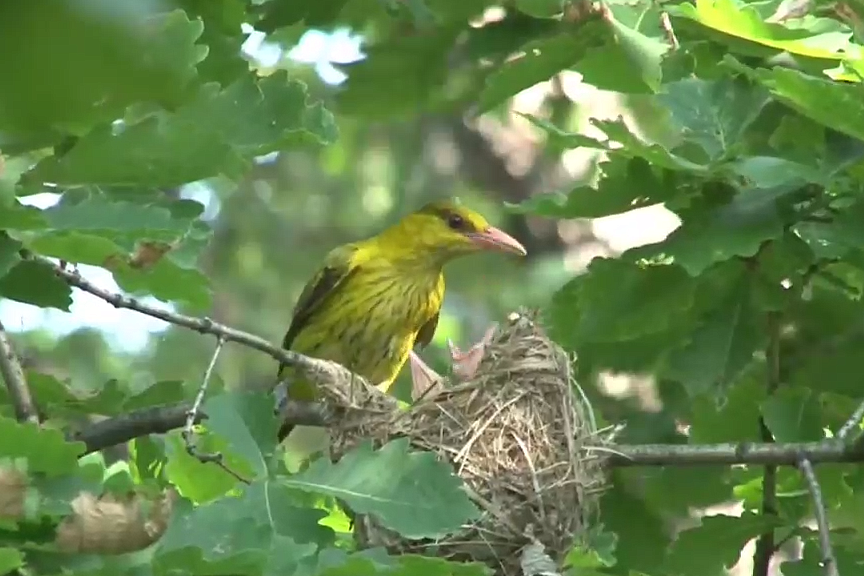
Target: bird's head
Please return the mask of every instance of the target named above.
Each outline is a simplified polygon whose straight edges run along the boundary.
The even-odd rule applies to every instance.
[[[517,240],[501,230],[490,225],[483,216],[472,210],[451,201],[436,201],[428,204],[408,215],[382,235],[391,244],[401,253],[442,263],[460,256],[482,251],[495,251],[526,256],[526,250]]]

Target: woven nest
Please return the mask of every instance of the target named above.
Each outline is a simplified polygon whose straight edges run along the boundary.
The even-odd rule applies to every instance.
[[[484,562],[500,574],[520,574],[520,551],[530,542],[543,544],[545,551],[559,566],[564,554],[587,535],[596,513],[598,496],[604,485],[603,451],[594,449],[612,439],[596,431],[590,408],[571,376],[571,362],[563,350],[547,338],[531,313],[512,314],[505,326],[497,328],[471,381],[450,386],[431,397],[422,398],[407,410],[396,408],[393,399],[367,387],[346,393],[344,388],[327,391],[331,401],[342,407],[338,425],[331,428],[332,454],[336,459],[360,442],[371,438],[377,446],[399,437],[407,437],[415,448],[430,451],[451,464],[465,483],[469,495],[482,512],[480,519],[455,534],[438,541],[407,541],[377,525],[372,517],[355,518],[355,535],[361,547],[384,546],[394,553],[419,553],[458,560]]]

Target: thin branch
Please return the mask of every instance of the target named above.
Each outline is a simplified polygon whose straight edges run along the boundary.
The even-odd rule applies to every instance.
[[[602,451],[610,451],[608,464],[615,467],[734,465],[797,466],[799,460],[802,455],[813,463],[839,463],[864,462],[864,450],[855,448],[837,440],[826,440],[820,442],[794,443],[728,443],[693,445],[647,444],[639,445],[615,445]]]
[[[780,318],[778,313],[771,312],[767,317],[767,329],[769,341],[765,351],[766,357],[766,389],[769,397],[776,392],[780,384]],[[772,527],[758,537],[754,554],[753,576],[768,576],[770,572],[770,565],[775,549],[775,532]],[[767,465],[763,473],[763,488],[761,512],[763,516],[771,517],[777,515],[777,469],[775,465]],[[763,417],[759,417],[760,436],[763,442],[772,443],[774,438]]]
[[[847,421],[841,427],[836,435],[838,439],[845,440],[849,438],[852,434],[854,432],[860,429],[860,424],[864,416],[864,401],[862,401]]]
[[[9,393],[10,399],[15,410],[17,419],[22,422],[39,423],[38,413],[28,386],[20,360],[13,347],[4,326],[0,322],[0,371]]]
[[[212,462],[216,462],[221,461],[221,454],[199,454],[195,445],[194,432],[194,427],[203,403],[215,365],[224,345],[225,341],[222,337],[219,337],[208,367],[206,368],[204,376],[191,408],[188,412],[182,434],[186,448],[190,455],[196,456],[203,461]]]
[[[211,334],[230,342],[234,342],[262,352],[285,364],[313,371],[320,370],[320,361],[274,345],[260,337],[220,324],[209,319],[190,316],[169,311],[142,303],[136,299],[102,289],[82,277],[79,272],[54,263],[51,259],[30,253],[22,250],[22,257],[51,267],[57,275],[69,284],[102,299],[116,307],[132,310],[155,318],[205,334]]]
[[[830,528],[827,519],[827,515],[820,487],[812,464],[806,457],[802,457],[798,465],[807,483],[814,506],[814,513],[818,527],[820,547],[822,552],[821,564],[824,576],[839,576],[836,561],[830,539]]]
[[[171,405],[145,408],[129,412],[122,415],[105,419],[89,425],[69,436],[69,441],[79,441],[85,444],[85,454],[89,454],[151,434],[164,434],[176,429],[181,429],[185,424],[188,414],[192,409],[192,402],[183,402]],[[295,425],[312,426],[325,426],[328,421],[327,409],[323,404],[292,401],[287,403],[280,413],[282,419]],[[200,410],[194,419],[196,424],[208,418],[207,414]]]
[[[608,458],[608,464],[614,467],[693,466],[720,465],[775,465],[797,466],[801,457],[805,457],[812,463],[864,463],[864,449],[859,449],[838,440],[825,440],[820,442],[796,443],[731,443],[688,445],[653,444],[631,445],[616,445],[612,448],[585,446],[586,450],[601,453]],[[184,427],[192,402],[185,402],[173,405],[136,410],[89,425],[69,437],[70,441],[79,441],[85,444],[85,453],[91,453],[149,434],[160,434]],[[332,418],[326,406],[317,403],[289,401],[279,415],[286,423],[305,426],[327,426]],[[207,415],[201,411],[196,423],[206,419]]]
[[[182,433],[187,452],[203,463],[213,463],[242,483],[249,484],[251,483],[225,464],[222,452],[206,453],[199,452],[195,444],[194,433],[194,425],[200,418],[201,409],[216,363],[226,340],[220,336],[202,380],[192,406],[187,413]]]

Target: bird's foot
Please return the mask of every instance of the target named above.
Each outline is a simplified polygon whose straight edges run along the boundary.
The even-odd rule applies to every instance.
[[[430,367],[413,350],[409,354],[409,360],[412,382],[412,400],[417,400],[422,397],[429,397],[433,396],[442,390],[442,377]]]
[[[457,379],[464,382],[470,380],[474,377],[485,354],[486,347],[488,346],[494,336],[497,325],[493,324],[486,332],[483,337],[466,351],[462,352],[458,346],[448,339],[447,343],[449,348],[452,361],[453,373]]]

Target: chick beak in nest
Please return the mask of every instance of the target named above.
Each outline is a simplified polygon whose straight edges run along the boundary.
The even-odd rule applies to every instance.
[[[452,360],[453,372],[457,379],[464,382],[472,379],[476,373],[485,354],[486,347],[489,345],[494,335],[497,325],[493,324],[485,333],[481,340],[476,343],[463,353],[451,340],[447,341],[448,346]]]
[[[493,338],[497,325],[493,324],[479,341],[464,352],[448,338],[447,342],[450,354],[453,374],[456,380],[460,382],[468,381],[474,377],[484,356],[486,348]],[[412,381],[412,399],[416,401],[420,398],[433,396],[442,389],[442,377],[424,362],[415,352],[411,351],[409,357]]]

